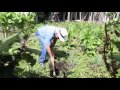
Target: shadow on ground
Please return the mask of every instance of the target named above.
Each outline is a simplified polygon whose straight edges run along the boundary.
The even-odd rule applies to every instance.
[[[39,51],[35,49],[27,48],[24,52],[20,53],[22,52],[12,55],[8,54],[4,55],[0,55],[0,78],[3,78],[1,77],[6,78],[10,78],[8,77],[12,78],[10,77],[15,78],[17,78],[17,76],[15,76],[13,72],[14,72],[15,66],[17,66],[19,62],[19,61],[24,60],[25,60],[29,63],[30,63],[31,66],[34,66],[36,63],[36,59],[34,59],[34,58],[31,54],[35,53],[33,54],[38,55],[39,55]],[[35,75],[36,76],[33,72],[34,75],[31,75],[34,76]],[[7,66],[4,65],[7,64]],[[40,76],[43,77],[45,76]]]
[[[59,50],[56,48],[55,47],[56,57],[59,58],[65,58],[67,61],[68,56],[69,57],[67,53],[67,52]]]

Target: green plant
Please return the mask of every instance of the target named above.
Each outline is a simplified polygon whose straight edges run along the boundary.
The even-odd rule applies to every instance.
[[[109,73],[107,72],[104,64],[100,54],[96,52],[96,48],[103,45],[103,38],[104,34],[103,29],[104,31],[104,25],[98,25],[94,23],[82,22],[64,22],[58,23],[52,22],[54,23],[47,22],[47,24],[51,25],[67,27],[69,35],[68,37],[68,41],[64,43],[63,43],[58,40],[58,41],[55,46],[55,50],[57,54],[57,59],[69,62],[71,65],[68,75],[68,78],[100,78],[104,77],[106,78],[110,77]],[[35,35],[32,35],[38,28],[44,25],[44,24],[25,23],[23,28],[18,30],[23,31],[18,34],[18,37],[20,38],[24,38],[24,36],[28,35],[26,43],[27,48],[26,48],[25,52],[21,54],[21,56],[18,61],[18,65],[15,66],[14,70],[14,74],[19,77],[22,78],[36,77],[39,78],[42,76],[49,76],[49,74],[48,63],[46,63],[47,68],[43,70],[42,70],[40,65],[39,62],[40,51],[41,45],[40,47],[39,42],[37,39]],[[7,52],[8,52],[12,55],[17,53],[18,52],[16,49],[20,48],[21,43],[20,42],[21,39],[18,40],[18,42],[11,42],[11,46],[9,47]],[[2,43],[4,42],[3,40]]]

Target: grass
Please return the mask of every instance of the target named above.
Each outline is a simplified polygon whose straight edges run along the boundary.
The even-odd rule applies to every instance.
[[[102,37],[103,33],[103,26],[92,23],[82,22],[84,23],[76,22],[63,22],[61,23],[47,23],[51,25],[61,26],[65,27],[69,29],[68,31],[70,36],[68,41],[65,43],[63,43],[59,41],[56,43],[55,50],[57,54],[57,59],[60,60],[67,61],[71,66],[69,69],[68,78],[110,78],[110,76],[108,72],[106,70],[104,63],[100,54],[96,52],[96,49],[97,45],[101,45],[102,40],[103,39],[98,37]],[[27,54],[23,55],[27,58],[20,58],[18,65],[16,65],[13,72],[15,76],[19,77],[20,78],[48,78],[49,76],[49,72],[48,63],[46,63],[46,69],[42,69],[39,63],[40,49],[41,51],[40,47],[41,47],[36,37],[34,35],[30,37],[31,39],[31,40],[27,42],[27,53],[29,53],[31,55],[27,57]],[[85,36],[88,30],[93,31],[89,33],[88,32],[89,37],[86,38]],[[42,26],[42,24],[38,25],[37,25],[33,31],[37,30],[38,26]],[[11,47],[14,48],[16,44],[15,44]],[[97,36],[97,40],[95,39]],[[93,46],[95,47],[90,47]]]

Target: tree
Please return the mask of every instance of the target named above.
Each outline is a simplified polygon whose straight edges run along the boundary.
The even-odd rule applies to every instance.
[[[70,12],[68,12],[67,21],[70,21]]]

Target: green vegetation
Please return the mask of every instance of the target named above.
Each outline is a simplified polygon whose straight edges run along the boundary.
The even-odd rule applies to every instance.
[[[65,61],[70,65],[68,73],[68,78],[111,78],[111,75],[109,71],[107,71],[106,65],[103,58],[103,53],[100,52],[101,48],[103,48],[105,43],[105,27],[104,25],[100,25],[92,22],[58,22],[60,23],[52,22],[45,22],[48,24],[67,28],[69,33],[68,40],[67,42],[63,43],[59,41],[56,43],[55,50],[57,54],[57,60]],[[17,22],[12,22],[13,24],[9,24],[6,26],[2,25],[4,30],[4,28],[9,28],[10,26],[8,25],[11,25],[11,30],[15,30],[13,29],[14,27],[16,32],[9,34],[7,33],[12,31],[4,31],[3,35],[5,37],[1,37],[0,44],[0,69],[1,69],[0,73],[0,77],[8,77],[29,78],[40,78],[45,77],[45,78],[49,77],[49,72],[48,63],[46,63],[46,69],[42,69],[39,63],[40,47],[39,43],[34,33],[37,29],[38,28],[44,25],[45,24],[37,24],[34,22],[28,21],[29,18],[27,18],[25,23],[19,23],[20,22],[18,19],[14,20],[17,21],[18,20],[17,24],[15,24]],[[120,26],[119,21],[110,21],[107,25],[107,30],[109,34],[110,32],[112,50],[113,56],[116,63],[118,73],[115,73],[116,77],[120,77],[120,70],[119,68],[120,62],[119,55],[120,57],[119,38],[120,33],[119,35]],[[106,48],[107,51],[106,55],[107,59],[107,63],[110,65],[113,58],[111,60],[111,50],[110,48]],[[12,14],[8,14],[10,15],[5,17],[13,17]],[[22,24],[24,24],[22,27],[18,26]],[[3,18],[2,20],[0,16],[0,20],[4,21],[4,20]],[[23,47],[24,45],[25,43],[25,48]],[[6,22],[8,23],[8,21],[5,21]],[[112,69],[112,64],[111,67]]]

